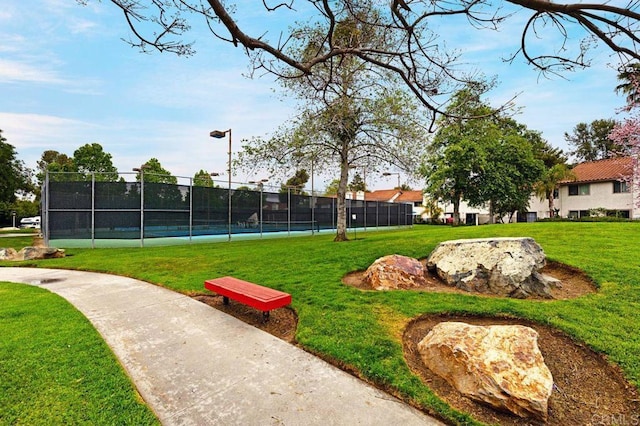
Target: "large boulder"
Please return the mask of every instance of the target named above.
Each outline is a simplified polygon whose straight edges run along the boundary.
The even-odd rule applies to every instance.
[[[448,284],[466,291],[492,294],[520,298],[525,298],[533,296],[551,298],[551,287],[558,281],[539,272],[545,265],[545,255],[541,247],[531,238],[487,238],[485,239],[470,239],[446,241],[439,244],[430,255],[427,261],[427,268],[433,271]]]
[[[27,260],[49,259],[65,257],[65,250],[52,247],[38,247],[28,246],[17,252],[12,248],[0,248],[0,260],[20,261]]]
[[[13,260],[17,255],[17,253],[15,249],[11,248],[0,248],[0,260]]]
[[[364,281],[376,290],[405,289],[420,286],[426,284],[424,265],[416,259],[409,257],[394,254],[382,257],[369,266],[363,277]]]
[[[537,345],[537,332],[529,327],[514,325],[475,326],[460,322],[442,322],[435,326],[417,346],[423,361],[430,370],[443,378],[464,395],[503,411],[507,411],[524,418],[530,417],[546,421],[548,413],[548,402],[553,386],[553,378]]]

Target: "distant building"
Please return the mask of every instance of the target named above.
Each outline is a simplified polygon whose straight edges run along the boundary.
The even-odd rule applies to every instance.
[[[582,163],[577,165],[572,169],[577,179],[562,182],[555,195],[554,206],[559,217],[579,218],[595,214],[640,219],[640,210],[637,205],[640,197],[633,185],[627,183],[625,179],[633,173],[631,158],[623,157]],[[529,214],[532,219],[549,217],[548,204],[546,200],[541,201],[535,197],[532,197]]]

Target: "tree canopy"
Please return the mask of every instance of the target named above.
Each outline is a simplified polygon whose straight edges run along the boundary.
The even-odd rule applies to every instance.
[[[95,179],[98,181],[115,181],[118,179],[117,168],[113,165],[111,154],[105,152],[100,144],[96,143],[92,143],[83,145],[74,152],[73,157],[73,163],[77,172],[85,176],[95,173]]]
[[[0,202],[5,205],[16,202],[16,194],[19,192],[27,193],[33,191],[33,186],[31,180],[31,171],[25,166],[23,162],[17,159],[17,154],[14,146],[8,143],[6,138],[2,137],[2,130],[0,130]]]
[[[179,0],[165,1],[137,0],[110,0],[123,14],[132,32],[128,42],[146,52],[153,49],[184,55],[194,54],[194,44],[187,35],[195,18],[202,19],[219,42],[242,47],[250,58],[254,70],[283,76],[286,69],[298,76],[309,76],[328,64],[336,64],[348,58],[356,58],[383,73],[392,73],[429,111],[431,120],[435,120],[437,112],[445,112],[442,95],[447,96],[459,90],[474,78],[460,67],[461,58],[458,52],[449,52],[437,29],[442,22],[468,26],[472,31],[512,30],[514,21],[524,19],[509,36],[520,39],[519,48],[508,59],[522,57],[530,64],[546,74],[590,66],[590,50],[602,44],[616,55],[622,65],[640,60],[638,49],[640,20],[639,5],[636,0],[628,0],[619,6],[603,0],[592,2],[558,3],[546,0],[508,0],[496,4],[483,0],[417,0],[382,2],[371,0],[347,0],[331,2],[314,0],[264,1],[258,5],[251,2]],[[357,21],[364,37],[371,31],[383,33],[376,43],[344,44],[339,23],[349,19]],[[263,18],[262,22],[249,24],[241,18],[250,12]],[[314,28],[314,39],[319,42],[313,46],[308,45],[308,28]],[[277,22],[282,22],[282,26],[274,28]]]
[[[612,119],[596,119],[589,124],[582,122],[577,124],[574,128],[571,134],[565,132],[565,138],[574,149],[571,153],[579,162],[587,162],[605,159],[626,154],[626,147],[613,141],[609,135],[616,125],[616,121]]]
[[[460,204],[463,200],[474,206],[489,206],[491,217],[509,215],[527,208],[534,183],[538,180],[544,169],[543,162],[536,158],[531,137],[536,135],[514,121],[498,114],[490,107],[481,101],[478,91],[471,87],[456,94],[449,110],[449,116],[440,120],[440,126],[430,146],[430,155],[421,169],[427,181],[426,191],[430,196],[452,204],[454,211],[454,224],[460,224]]]

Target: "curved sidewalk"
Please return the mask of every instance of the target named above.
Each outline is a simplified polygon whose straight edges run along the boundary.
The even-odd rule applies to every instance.
[[[380,425],[442,425],[438,421],[296,347],[230,316],[181,294],[145,282],[118,276],[86,272],[33,268],[1,267],[0,281],[19,282],[43,287],[65,298],[87,317],[112,349],[134,382],[139,392],[164,425]]]

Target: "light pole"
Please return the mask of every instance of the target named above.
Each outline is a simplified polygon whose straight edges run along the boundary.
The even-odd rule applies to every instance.
[[[232,150],[231,152],[232,144],[232,131],[233,130],[229,129],[225,131],[215,130],[210,132],[210,137],[218,139],[222,139],[228,132],[228,241],[232,240],[231,239],[232,207],[231,190],[232,159]]]
[[[385,172],[381,175],[386,176],[398,175],[397,176],[397,181],[398,183],[397,188],[399,189],[401,188],[400,183],[400,173],[396,172]]]

